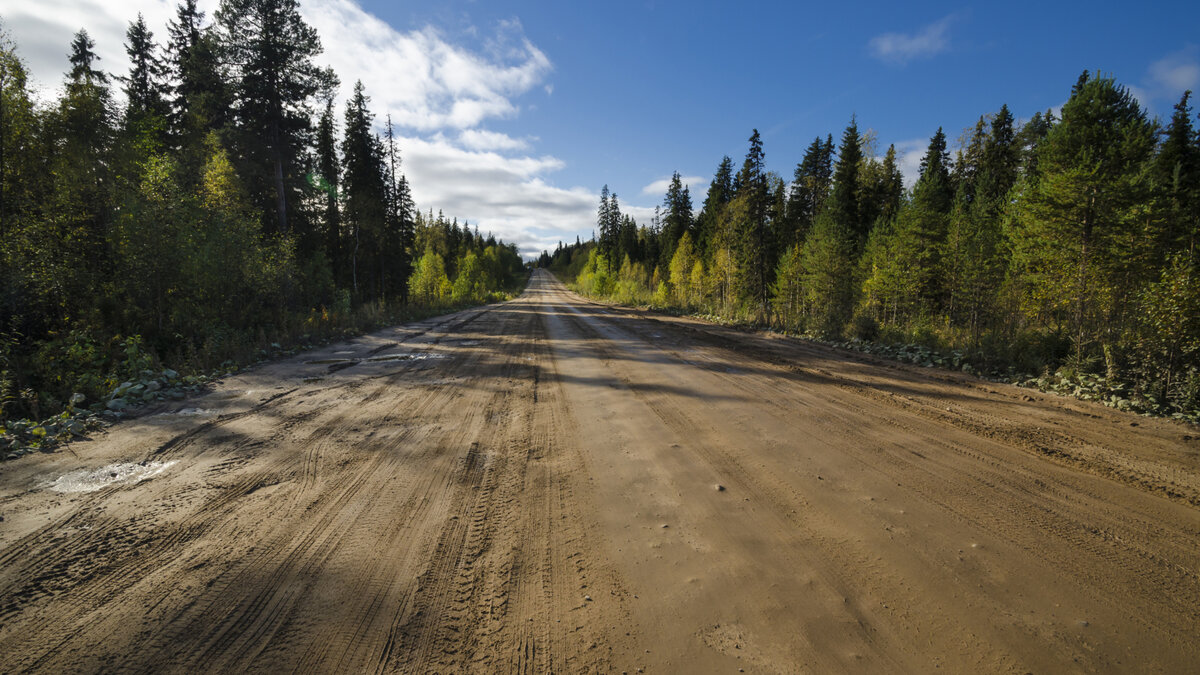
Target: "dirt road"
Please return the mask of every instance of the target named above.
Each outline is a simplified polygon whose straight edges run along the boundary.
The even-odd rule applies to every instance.
[[[68,451],[21,459],[0,468],[0,671],[97,671],[688,672],[1193,672],[1200,660],[1200,442],[1187,427],[965,377],[884,362],[787,340],[601,306],[573,295],[541,272],[518,300],[384,331],[225,379],[211,394],[154,411]]]

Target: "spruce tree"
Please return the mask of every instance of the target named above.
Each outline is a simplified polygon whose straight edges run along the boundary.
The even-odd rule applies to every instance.
[[[325,106],[317,125],[316,150],[316,183],[322,194],[322,237],[324,253],[329,263],[335,280],[341,281],[343,268],[342,257],[340,202],[339,192],[340,172],[335,127],[332,94],[326,98]]]
[[[1054,114],[1048,110],[1043,113],[1035,113],[1029,121],[1025,124],[1017,135],[1016,142],[1019,152],[1021,167],[1021,175],[1031,182],[1035,182],[1038,172],[1038,166],[1037,149],[1055,123]]]
[[[412,265],[411,247],[413,232],[412,216],[413,208],[411,195],[406,179],[400,171],[400,161],[394,135],[393,125],[389,114],[386,121],[387,195],[386,233],[388,265],[392,270],[390,287],[398,289],[402,298],[406,299],[407,289],[407,279],[411,273]],[[477,243],[479,239],[477,228],[474,239]]]
[[[1016,262],[1025,285],[1027,310],[1036,320],[1065,322],[1072,336],[1075,365],[1083,367],[1099,345],[1111,375],[1118,369],[1117,344],[1134,296],[1134,282],[1144,274],[1147,251],[1140,233],[1150,192],[1147,167],[1154,147],[1154,127],[1132,95],[1111,78],[1085,73],[1062,110],[1062,120],[1051,128],[1037,149],[1038,179],[1022,191],[1016,205]]]
[[[351,280],[354,292],[376,297],[380,275],[376,263],[380,253],[379,246],[383,237],[386,206],[383,147],[372,129],[373,115],[368,108],[369,99],[360,79],[355,85],[351,98],[347,101],[342,142],[342,185],[343,217],[350,235]]]
[[[756,128],[749,139],[750,146],[742,167],[736,178],[736,198],[741,204],[738,218],[735,222],[735,249],[739,271],[739,286],[743,298],[751,303],[761,319],[765,318],[768,307],[769,287],[774,270],[772,257],[773,245],[768,217],[770,194],[763,149],[759,133]]]
[[[177,7],[176,18],[168,24],[169,38],[165,62],[171,81],[169,108],[170,130],[176,141],[189,155],[196,155],[210,132],[223,129],[230,123],[233,93],[226,67],[222,65],[219,40],[214,30],[203,28],[204,13],[196,8],[196,0],[184,0]]]
[[[724,156],[721,161],[709,186],[701,212],[697,219],[696,228],[697,232],[696,243],[698,250],[704,255],[711,257],[712,251],[711,243],[717,232],[722,212],[733,196],[733,164],[730,156]]]
[[[1020,164],[1019,150],[1014,129],[1014,119],[1006,104],[990,121],[990,132],[985,142],[983,153],[977,176],[975,189],[977,200],[986,205],[990,212],[998,215],[1002,204],[1007,200],[1009,193],[1019,176]]]
[[[889,146],[883,161],[883,182],[881,186],[880,203],[880,219],[891,220],[895,218],[900,209],[904,194],[903,176],[898,166],[894,144]]]
[[[914,289],[925,311],[934,311],[942,308],[945,297],[943,258],[954,196],[950,177],[945,135],[940,127],[933,137],[920,166],[921,173],[914,187],[911,200],[900,213],[895,231],[897,251],[904,263],[904,273],[907,277],[906,287]]]
[[[597,227],[599,231],[599,236],[597,240],[599,253],[606,258],[610,259],[615,256],[617,246],[616,242],[618,233],[614,231],[613,226],[614,220],[613,215],[615,195],[611,194],[608,186],[606,183],[602,189],[599,207],[597,213]]]
[[[156,53],[157,47],[141,13],[139,13],[136,21],[131,22],[126,34],[126,50],[131,63],[130,75],[122,79],[127,100],[126,114],[126,126],[151,125],[161,127],[165,124],[168,111],[164,93],[165,68]]]
[[[781,245],[788,246],[803,241],[812,225],[818,210],[824,205],[828,196],[832,180],[832,156],[833,148],[831,135],[824,142],[818,135],[808,147],[802,160],[796,167],[787,203],[786,216],[788,223],[788,235],[781,240]]]
[[[687,187],[682,184],[680,174],[676,171],[672,176],[663,204],[665,212],[662,231],[660,237],[660,249],[661,263],[664,267],[673,255],[675,246],[683,234],[691,231],[693,218],[691,198]]]
[[[857,125],[856,118],[852,117],[851,123],[844,131],[834,171],[829,206],[833,220],[840,224],[854,243],[853,250],[857,252],[865,241],[870,226],[862,221],[859,203],[860,185],[859,172],[862,159],[861,140]]]
[[[312,60],[323,51],[317,33],[301,18],[296,0],[223,0],[216,16],[221,32],[223,52],[237,77],[236,94],[241,154],[250,161],[251,191],[268,216],[263,223],[272,223],[275,231],[284,235],[293,231],[292,217],[298,212],[297,197],[304,187],[304,177],[301,161],[309,132],[309,100],[321,89],[322,73]]]
[[[1189,256],[1196,256],[1200,235],[1200,140],[1192,126],[1191,91],[1186,91],[1173,109],[1173,113],[1154,163],[1155,196],[1161,201],[1162,224],[1156,237],[1154,256],[1156,265],[1161,267],[1169,256],[1176,251],[1186,251]]]
[[[807,313],[811,320],[810,327],[821,334],[832,337],[839,335],[850,317],[854,300],[853,262],[855,257],[856,237],[843,222],[834,217],[838,210],[831,207],[820,212],[803,246],[800,266],[803,271],[803,285]]]

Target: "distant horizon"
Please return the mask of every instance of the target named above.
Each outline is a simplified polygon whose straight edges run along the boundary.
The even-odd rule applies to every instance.
[[[647,225],[673,171],[681,173],[697,207],[723,154],[740,161],[753,128],[762,132],[767,168],[788,181],[812,138],[832,134],[836,140],[853,115],[863,131],[875,133],[878,155],[893,143],[909,186],[931,135],[941,126],[954,149],[964,129],[1006,103],[1019,121],[1062,105],[1079,73],[1087,69],[1113,76],[1138,99],[1151,117],[1165,120],[1184,90],[1200,88],[1200,47],[1189,29],[1200,23],[1200,8],[1174,7],[1175,18],[1165,22],[1161,13],[1121,7],[1078,15],[1071,6],[1011,5],[997,17],[969,6],[873,7],[854,22],[834,8],[795,7],[782,3],[737,12],[660,2],[611,10],[518,2],[481,6],[465,0],[412,8],[349,0],[307,0],[300,10],[322,39],[321,63],[333,66],[341,80],[342,101],[357,79],[363,79],[379,131],[391,114],[404,166],[420,211],[438,211],[518,245],[524,258],[592,234],[600,189],[605,184],[620,197],[622,210]],[[161,46],[175,1],[20,3],[3,0],[0,21],[31,71],[34,87],[46,101],[61,87],[71,35],[83,26],[94,37],[101,69],[118,76],[127,70],[123,32],[140,11]],[[200,1],[210,21],[216,0]],[[1037,13],[1036,25],[1022,18]]]

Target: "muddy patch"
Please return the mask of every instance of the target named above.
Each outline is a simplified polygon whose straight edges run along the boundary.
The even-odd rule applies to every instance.
[[[195,417],[210,416],[216,414],[214,410],[201,408],[189,407],[173,411],[160,413],[154,416],[157,418],[166,417]]]
[[[365,361],[372,362],[403,361],[414,360],[421,360],[440,359],[447,358],[447,354],[433,353],[403,353],[405,354],[384,355],[369,358]]]
[[[116,484],[135,484],[161,474],[178,461],[168,461],[166,462],[127,463],[115,463],[93,469],[81,469],[66,473],[49,483],[49,489],[63,493],[80,493],[93,492]]]

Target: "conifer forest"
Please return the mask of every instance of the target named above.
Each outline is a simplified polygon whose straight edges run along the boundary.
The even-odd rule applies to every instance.
[[[912,189],[905,189],[893,145],[883,151],[853,117],[836,142],[831,134],[814,139],[788,179],[764,170],[764,148],[756,129],[740,168],[724,156],[699,207],[676,173],[653,222],[640,225],[621,212],[617,194],[601,194],[594,240],[561,245],[538,260],[588,295],[782,330],[919,363],[948,366],[1078,395],[1116,407],[1200,420],[1200,141],[1189,91],[1182,96],[1169,120],[1152,120],[1126,88],[1103,73],[1083,72],[1060,111],[1047,111],[1019,124],[1007,107],[985,114],[955,142],[941,127],[931,138]]]
[[[40,417],[103,402],[118,383],[169,367],[194,375],[226,370],[287,349],[450,307],[492,299],[517,290],[525,275],[516,247],[431,210],[418,213],[402,168],[402,154],[387,123],[381,138],[368,94],[359,81],[343,111],[333,105],[339,74],[313,65],[321,39],[300,17],[293,0],[231,0],[207,18],[193,0],[182,0],[165,36],[154,36],[140,15],[130,20],[124,45],[133,67],[126,73],[106,73],[88,33],[81,30],[64,50],[61,97],[35,104],[18,44],[11,34],[0,38],[0,394],[0,418]]]

